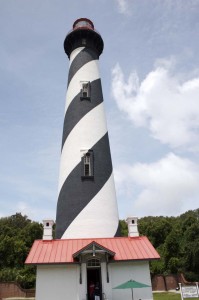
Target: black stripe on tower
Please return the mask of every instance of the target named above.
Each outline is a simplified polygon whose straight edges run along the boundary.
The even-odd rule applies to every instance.
[[[68,78],[68,84],[69,84],[72,78],[76,73],[79,69],[87,63],[93,60],[98,60],[98,55],[93,50],[88,48],[84,48],[84,49],[80,51],[80,52],[71,63]]]
[[[75,96],[75,97],[71,102],[67,110],[65,115],[63,133],[62,144],[62,148],[68,136],[77,123],[90,111],[93,109],[102,102],[103,102],[103,97],[102,92],[101,81],[102,80],[98,79],[92,82],[91,82],[90,86],[91,94],[90,101],[86,100],[87,101],[83,101],[79,98],[81,97],[81,92]]]
[[[77,216],[87,205],[95,196],[102,188],[106,183],[112,173],[112,164],[109,145],[108,132],[92,147],[94,158],[94,180],[80,180],[77,186],[77,178],[81,178],[82,173],[81,162],[76,166],[67,178],[62,187],[59,195],[57,207],[57,214],[56,219],[60,221],[56,225],[56,238],[60,239],[68,227]]]

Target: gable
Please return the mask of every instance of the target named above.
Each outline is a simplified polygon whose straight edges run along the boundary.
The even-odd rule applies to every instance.
[[[106,248],[103,246],[99,244],[95,241],[92,241],[92,242],[75,253],[73,254],[73,258],[76,259],[77,259],[81,256],[88,254],[95,256],[97,254],[104,254],[108,256],[109,257],[113,257],[115,254],[116,253],[110,250],[111,249]]]

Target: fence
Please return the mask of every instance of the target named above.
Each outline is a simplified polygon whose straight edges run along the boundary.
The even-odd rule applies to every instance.
[[[12,297],[27,297],[25,298],[35,297],[35,290],[33,289],[22,289],[18,283],[14,282],[0,282],[0,299]]]

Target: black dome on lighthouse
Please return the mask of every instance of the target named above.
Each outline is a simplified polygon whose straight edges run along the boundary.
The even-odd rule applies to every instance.
[[[104,45],[103,40],[101,36],[94,28],[92,21],[86,18],[81,18],[79,19],[78,19],[74,22],[72,31],[69,32],[65,39],[64,43],[64,47],[66,54],[70,57],[71,52],[76,48],[85,46],[93,49],[98,53],[98,57],[102,53]]]

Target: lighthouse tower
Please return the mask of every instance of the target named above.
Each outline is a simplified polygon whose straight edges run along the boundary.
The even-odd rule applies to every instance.
[[[72,31],[67,35],[64,44],[64,48],[70,62],[66,100],[60,167],[59,186],[59,193],[57,206],[56,225],[56,239],[81,238],[104,237],[113,237],[117,235],[119,222],[112,165],[106,121],[104,109],[102,89],[98,63],[99,57],[103,50],[103,41],[99,33],[95,31],[93,23],[89,19],[81,18],[74,22]]]

